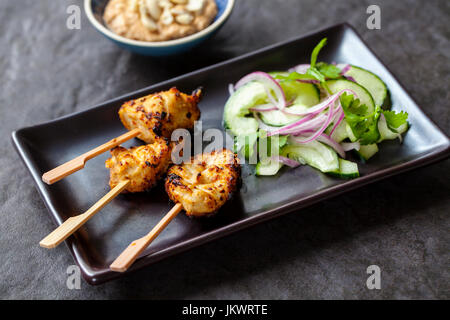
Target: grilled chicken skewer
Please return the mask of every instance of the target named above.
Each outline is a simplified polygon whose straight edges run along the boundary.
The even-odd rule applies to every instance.
[[[190,217],[195,217],[210,216],[219,210],[226,202],[237,188],[238,183],[240,176],[240,164],[237,155],[226,149],[218,151],[214,151],[210,153],[201,154],[193,158],[191,162],[180,165],[173,166],[169,169],[165,184],[165,188],[171,200],[177,203],[175,205],[155,227],[145,236],[132,242],[119,256],[110,266],[111,271],[123,272],[127,270],[139,256],[176,216],[184,209],[186,214]]]
[[[59,166],[43,174],[42,179],[46,184],[52,184],[77,171],[83,168],[86,162],[100,154],[117,146],[128,140],[137,137],[147,143],[153,143],[157,138],[162,137],[170,138],[173,131],[178,128],[192,129],[194,126],[194,122],[200,118],[200,111],[197,106],[202,94],[201,89],[198,89],[190,95],[181,92],[175,88],[171,88],[170,90],[152,94],[133,100],[124,103],[119,111],[119,116],[125,128],[130,131],[106,143],[87,152],[82,155]]]
[[[141,192],[148,190],[155,186],[159,180],[163,177],[167,170],[171,161],[171,154],[172,146],[167,138],[158,138],[151,144],[134,147],[127,149],[120,146],[115,148],[110,151],[112,157],[105,161],[105,166],[110,169],[110,177],[109,184],[112,189],[122,182],[127,180],[131,182],[124,191],[132,193]]]
[[[106,205],[118,195],[123,192],[139,192],[147,190],[153,187],[164,174],[169,166],[171,158],[171,145],[167,138],[156,138],[152,144],[126,149],[122,147],[117,147],[111,150],[112,157],[106,161],[105,166],[110,169],[110,183],[111,191],[84,213],[68,219],[40,242],[40,246],[47,248],[54,248],[76,231]]]

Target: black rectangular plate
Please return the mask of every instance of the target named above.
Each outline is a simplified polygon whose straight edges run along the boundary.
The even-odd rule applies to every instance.
[[[108,191],[109,172],[103,167],[109,152],[89,161],[84,169],[51,186],[42,183],[41,174],[71,159],[104,142],[125,132],[117,115],[118,109],[124,101],[174,86],[187,93],[200,85],[204,87],[205,96],[200,105],[204,129],[221,127],[223,107],[228,97],[228,84],[235,82],[247,73],[257,70],[267,71],[284,70],[296,64],[308,62],[311,50],[324,37],[328,37],[328,44],[321,53],[320,60],[354,64],[373,71],[385,81],[391,92],[394,109],[398,106],[409,113],[410,129],[401,146],[396,140],[381,144],[379,153],[371,159],[369,163],[359,165],[362,177],[348,181],[336,179],[325,175],[307,166],[291,169],[284,169],[276,177],[254,177],[249,166],[243,167],[243,184],[239,193],[214,218],[194,220],[182,215],[178,216],[144,253],[128,272],[153,263],[163,258],[223,236],[252,225],[384,178],[446,158],[450,150],[450,141],[423,113],[395,78],[348,24],[340,24],[293,40],[271,46],[138,91],[101,104],[91,109],[36,126],[21,129],[13,133],[13,143],[31,173],[41,195],[53,218],[58,225],[71,216],[84,212]],[[87,281],[92,284],[98,284],[124,275],[109,270],[109,265],[131,241],[146,234],[171,207],[166,194],[161,186],[148,193],[119,196],[70,238],[66,242]],[[125,145],[140,143],[132,140]]]

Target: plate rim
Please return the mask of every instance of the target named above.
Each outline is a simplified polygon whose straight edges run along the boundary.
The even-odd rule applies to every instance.
[[[106,105],[129,99],[155,87],[159,87],[205,72],[254,56],[305,38],[339,28],[348,29],[361,41],[364,46],[387,71],[421,114],[446,141],[438,146],[436,150],[419,156],[409,161],[385,168],[353,180],[346,181],[319,191],[300,199],[293,200],[287,204],[263,211],[251,216],[229,224],[187,240],[172,245],[157,252],[144,255],[125,273],[117,273],[107,269],[95,270],[83,260],[82,256],[71,237],[65,241],[75,261],[80,267],[84,279],[91,285],[97,285],[129,274],[153,263],[203,244],[226,236],[243,229],[311,205],[321,200],[325,200],[380,180],[443,160],[450,156],[450,141],[447,135],[427,116],[398,79],[383,61],[370,47],[351,24],[344,22],[311,31],[307,33],[281,41],[230,59],[183,74],[119,96],[97,104],[89,108],[68,114],[58,118],[38,124],[14,130],[11,136],[13,145],[32,177],[37,187],[38,192],[50,214],[52,220],[58,225],[63,222],[47,197],[44,192],[45,186],[27,150],[21,135],[26,130],[38,129],[101,108]]]

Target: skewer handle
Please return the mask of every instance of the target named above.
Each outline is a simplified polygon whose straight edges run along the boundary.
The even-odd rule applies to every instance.
[[[133,263],[139,256],[160,233],[177,215],[182,209],[182,204],[177,203],[164,217],[147,235],[143,237],[132,242],[116,259],[110,266],[110,270],[118,272],[125,272]]]
[[[46,184],[52,184],[77,171],[84,168],[85,162],[95,157],[100,154],[113,148],[119,145],[124,142],[129,140],[135,137],[141,133],[140,129],[133,129],[133,130],[113,139],[108,142],[97,147],[81,155],[76,158],[65,163],[43,174],[42,179]]]
[[[119,194],[129,185],[129,179],[120,183],[110,191],[89,209],[85,213],[72,217],[68,219],[40,242],[40,246],[49,249],[54,248],[71,235],[77,230],[107,204]]]

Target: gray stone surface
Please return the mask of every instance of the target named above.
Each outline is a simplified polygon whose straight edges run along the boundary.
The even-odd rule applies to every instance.
[[[123,279],[95,287],[82,283],[81,290],[66,289],[66,268],[74,262],[65,245],[51,251],[40,249],[37,242],[54,227],[29,175],[10,144],[10,132],[15,129],[40,123],[76,111],[84,110],[95,104],[128,92],[334,23],[350,21],[411,93],[427,114],[449,135],[450,130],[449,115],[450,1],[432,1],[238,0],[233,15],[221,31],[201,48],[180,58],[158,59],[136,56],[120,49],[97,33],[83,16],[81,31],[71,31],[65,28],[66,9],[69,4],[82,4],[76,0],[2,0],[0,4],[0,215],[0,299],[83,299],[138,298],[248,299],[255,298],[291,299],[310,298],[366,299],[401,298],[450,299],[449,272],[449,181],[450,161],[446,161],[374,184],[252,228],[163,261]],[[370,31],[365,28],[366,9],[369,4],[380,4],[382,11],[382,31]],[[366,267],[373,263],[382,268],[382,289],[370,291],[366,287]]]

